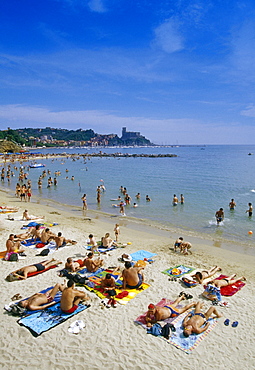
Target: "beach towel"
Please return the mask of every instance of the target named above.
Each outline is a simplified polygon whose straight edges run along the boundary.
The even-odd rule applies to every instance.
[[[161,336],[158,337],[164,340],[185,352],[185,353],[190,354],[201,342],[214,328],[217,324],[217,320],[213,319],[209,319],[208,321],[210,325],[206,331],[200,334],[191,334],[187,339],[183,334],[183,329],[182,325],[183,319],[191,312],[195,309],[190,309],[185,312],[174,318],[167,319],[162,322],[166,323],[170,323],[175,327],[176,331],[171,333],[170,339],[163,338],[165,337]],[[137,318],[134,323],[141,325],[144,329],[148,329],[146,325],[145,320],[146,313]],[[165,305],[167,301],[169,305],[169,300],[163,300],[156,305]]]
[[[107,253],[109,251],[113,250],[117,248],[116,246],[113,246],[109,248],[104,248],[100,246],[98,246],[97,249],[100,253]],[[87,246],[83,246],[88,250],[91,251],[92,246],[88,245]]]
[[[151,259],[152,257],[158,255],[154,253],[153,253],[143,250],[139,250],[139,251],[132,253],[131,256],[133,261],[137,261],[147,259]]]
[[[60,308],[60,303],[53,306],[43,310],[35,312],[25,317],[18,320],[18,324],[25,327],[29,329],[32,335],[36,337],[58,325],[62,323],[71,317],[88,308],[90,305],[79,304],[77,309],[73,313],[69,314],[63,312]]]
[[[0,251],[0,259],[4,258],[7,252],[6,251],[2,251],[1,253]]]
[[[145,319],[147,312],[145,312],[145,313],[139,316],[134,322],[139,325],[143,326],[144,329],[147,329],[146,321]],[[156,304],[156,306],[165,307],[163,306],[169,305],[173,303],[173,301],[165,298],[164,297],[161,301]],[[171,322],[175,319],[173,318],[169,318],[165,320],[164,319],[164,323],[173,323]],[[178,307],[181,307],[181,305],[178,305]]]
[[[138,288],[140,289],[125,289],[125,291],[121,290],[123,289],[118,289],[118,285],[121,286],[122,282],[120,278],[121,274],[120,272],[113,273],[111,270],[107,270],[100,269],[102,270],[98,272],[93,274],[88,277],[89,282],[84,285],[83,286],[88,290],[95,293],[98,296],[103,299],[108,297],[107,293],[104,293],[104,290],[100,287],[102,278],[103,277],[108,273],[112,273],[111,274],[115,279],[116,286],[115,290],[117,294],[116,295],[114,299],[120,303],[120,304],[124,305],[126,304],[138,294],[149,287],[150,285],[146,283],[144,283]]]
[[[53,265],[49,267],[48,267],[41,271],[37,271],[29,273],[28,274],[27,278],[28,276],[28,278],[36,275],[39,274],[43,273],[53,268],[57,267],[57,265]],[[12,279],[10,279],[8,278],[13,276],[11,272],[6,278],[7,281],[11,281],[22,280],[24,279],[18,278],[19,277]]]
[[[239,280],[235,283],[227,286],[225,287],[220,287],[221,295],[226,296],[232,296],[238,292],[245,284],[244,282]],[[216,279],[219,280],[224,279],[229,277],[225,275],[221,275]]]
[[[27,239],[21,242],[21,244],[27,247],[35,247],[37,243],[41,242],[40,241],[40,240],[38,237],[36,240],[32,238],[28,238],[30,239]]]
[[[182,276],[188,273],[189,273],[194,270],[194,268],[182,265],[178,265],[176,266],[166,270],[162,271],[162,273],[167,274],[167,275],[177,277],[177,278]]]

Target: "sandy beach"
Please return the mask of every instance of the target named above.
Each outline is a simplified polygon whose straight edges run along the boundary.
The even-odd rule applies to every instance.
[[[255,288],[254,256],[237,253],[231,250],[221,248],[217,243],[194,236],[191,241],[194,254],[186,256],[174,253],[172,249],[175,239],[179,236],[176,232],[161,234],[152,227],[145,228],[133,223],[127,218],[105,216],[103,219],[95,212],[90,211],[83,213],[81,208],[58,206],[48,200],[42,204],[34,197],[32,203],[21,203],[11,192],[0,191],[0,205],[19,206],[19,211],[12,214],[14,221],[8,221],[8,214],[0,214],[0,230],[2,242],[1,251],[5,250],[5,243],[10,233],[18,234],[24,222],[20,218],[25,208],[33,215],[45,217],[45,222],[59,224],[51,229],[55,232],[61,231],[65,237],[76,240],[77,244],[59,250],[48,256],[64,262],[68,256],[78,258],[86,255],[85,245],[89,234],[93,233],[98,240],[107,232],[114,236],[113,230],[116,222],[120,224],[120,242],[129,244],[123,249],[118,248],[103,256],[106,266],[124,266],[118,259],[122,253],[132,253],[142,249],[156,253],[155,262],[147,265],[144,272],[146,282],[151,286],[139,294],[126,305],[108,309],[100,306],[100,298],[93,293],[86,291],[91,299],[91,307],[36,338],[32,336],[28,329],[17,324],[17,318],[7,314],[3,307],[10,302],[13,295],[19,292],[24,298],[64,280],[57,275],[57,268],[24,281],[7,282],[5,278],[10,272],[23,266],[42,261],[44,257],[34,256],[38,252],[34,249],[26,248],[27,257],[17,262],[0,261],[1,267],[1,321],[2,325],[0,365],[2,369],[95,369],[167,369],[173,367],[177,369],[235,369],[238,365],[250,369],[254,368],[254,323],[253,316]],[[181,263],[199,269],[207,269],[215,265],[221,266],[223,274],[230,275],[235,273],[239,276],[244,275],[247,279],[246,285],[232,297],[222,297],[230,306],[217,308],[223,315],[216,326],[191,354],[187,354],[165,341],[148,334],[141,326],[135,325],[134,320],[147,310],[148,303],[156,303],[163,298],[175,299],[183,289],[194,296],[193,301],[204,300],[206,309],[211,306],[211,302],[200,297],[203,290],[202,285],[191,288],[184,288],[179,281],[168,281],[169,276],[160,272]],[[83,320],[87,326],[77,335],[69,333],[67,328],[74,320]],[[239,325],[235,328],[223,325],[226,318],[231,322],[238,321]]]

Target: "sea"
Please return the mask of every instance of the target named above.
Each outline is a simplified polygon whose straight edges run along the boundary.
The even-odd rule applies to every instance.
[[[120,216],[117,198],[123,195],[119,192],[121,186],[126,187],[128,194],[132,197],[131,204],[125,207],[126,216],[139,220],[146,220],[165,230],[171,230],[177,228],[191,234],[199,234],[209,238],[238,243],[246,248],[255,248],[255,212],[251,218],[246,212],[249,202],[255,205],[255,145],[212,145],[206,146],[146,147],[110,148],[49,148],[40,149],[40,153],[57,153],[77,155],[77,158],[49,158],[36,161],[43,164],[46,168],[31,168],[28,177],[32,182],[32,196],[59,202],[64,204],[83,207],[81,198],[85,192],[87,196],[88,209],[108,214],[112,216]],[[101,152],[105,153],[154,154],[176,154],[177,157],[154,158],[144,157],[92,157],[86,160],[80,154]],[[14,191],[18,178],[18,172],[14,171],[15,175],[9,183],[5,180],[0,186]],[[215,213],[219,208],[223,208],[225,213],[225,220],[218,226],[216,222]],[[47,187],[47,180],[49,176],[55,178],[54,171],[60,171],[61,175],[57,176],[57,186]],[[38,189],[37,182],[39,176],[44,169],[52,173],[44,178],[42,188]],[[184,204],[172,205],[172,200],[175,193],[180,201],[180,194],[184,195]],[[97,203],[97,189],[99,185],[104,185],[106,190],[101,193],[101,203]],[[237,202],[235,210],[229,210],[229,203],[232,198]],[[135,196],[139,192],[142,197],[138,201]],[[146,194],[152,201],[146,202]],[[26,166],[30,163],[24,162],[22,166]],[[137,207],[133,208],[133,203],[137,203]]]

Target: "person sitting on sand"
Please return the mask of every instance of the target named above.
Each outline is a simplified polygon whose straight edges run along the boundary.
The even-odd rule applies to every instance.
[[[26,221],[39,219],[43,219],[44,217],[45,216],[41,217],[38,217],[31,215],[28,214],[28,210],[25,210],[23,213],[22,220],[26,220]]]
[[[32,239],[37,240],[37,239],[41,240],[41,235],[42,231],[40,230],[41,226],[42,225],[38,224],[36,226],[32,228],[30,233],[32,238]]]
[[[78,304],[82,301],[84,300],[88,300],[89,298],[85,293],[79,290],[75,289],[75,284],[73,280],[68,280],[67,285],[67,287],[63,290],[60,303],[61,310],[65,313],[69,314],[74,312],[78,308]]]
[[[24,280],[27,279],[29,273],[31,273],[39,271],[43,271],[48,268],[52,266],[61,264],[63,262],[57,261],[53,258],[51,260],[47,260],[40,263],[35,264],[23,267],[11,273],[12,275]]]
[[[188,255],[188,253],[192,254],[193,253],[189,250],[192,248],[192,244],[189,242],[182,242],[180,246],[180,253],[185,254],[183,255]]]
[[[37,310],[42,310],[47,308],[50,307],[56,303],[54,299],[58,291],[63,291],[66,286],[67,285],[62,285],[58,283],[53,287],[55,288],[51,289],[44,293],[36,293],[27,299],[23,300],[18,303],[19,306],[27,309],[32,311]]]
[[[88,272],[94,272],[98,270],[103,264],[104,262],[101,258],[93,259],[93,252],[89,252],[87,258],[85,258],[83,262],[83,266],[87,268]]]
[[[117,307],[117,303],[114,298],[115,295],[117,294],[115,289],[116,287],[116,285],[114,277],[109,273],[107,273],[103,279],[102,277],[101,284],[101,288],[108,294],[109,300],[107,303],[107,307],[111,306],[112,304],[115,308]]]
[[[208,319],[214,314],[216,319],[222,317],[222,315],[218,313],[217,309],[215,307],[211,307],[204,313],[201,312],[202,306],[203,308],[204,303],[200,302],[198,302],[195,307],[195,311],[194,313],[190,313],[184,318],[182,326],[184,327],[183,334],[185,337],[189,337],[189,335],[193,333],[198,334],[202,333],[207,330],[210,324],[209,325]]]
[[[101,240],[102,244],[101,246],[104,248],[111,248],[112,246],[116,246],[116,242],[115,244],[114,241],[110,238],[110,234],[108,233],[106,233],[104,237],[103,236]]]
[[[155,306],[153,303],[148,306],[148,310],[145,318],[147,326],[148,327],[150,327],[157,322],[160,321],[173,317],[175,317],[181,314],[191,308],[196,306],[196,303],[191,303],[183,307],[179,308],[177,308],[177,307],[182,300],[186,299],[185,295],[183,294],[177,298],[174,302],[163,307],[159,306]]]
[[[212,284],[218,288],[224,287],[229,285],[234,284],[238,281],[246,280],[247,279],[243,276],[242,276],[238,278],[234,279],[236,276],[236,274],[234,274],[230,276],[231,277],[220,279],[213,279],[213,280],[208,282],[207,285],[210,284]]]
[[[195,279],[199,284],[202,284],[204,280],[214,275],[216,272],[221,271],[221,268],[217,266],[215,266],[208,270],[204,270],[200,272],[197,272],[193,275],[190,276]]]
[[[64,237],[63,237],[61,232],[58,232],[57,236],[53,238],[56,243],[56,247],[57,251],[60,247],[63,247],[67,245],[65,244],[71,243],[73,245],[77,243],[77,242],[73,240],[67,239]]]
[[[142,284],[144,280],[144,276],[142,272],[140,271],[144,268],[142,267],[132,267],[132,266],[131,262],[127,261],[126,263],[125,261],[125,268],[122,273],[123,281],[123,289],[135,289],[139,288]]]
[[[99,253],[98,249],[98,245],[93,235],[94,234],[90,234],[89,236],[89,240],[88,245],[91,246],[91,251],[94,252],[95,252],[95,251]]]
[[[42,243],[47,244],[50,240],[54,240],[54,239],[56,236],[57,235],[52,232],[51,232],[49,228],[45,228],[47,229],[43,229],[41,233],[40,238]]]
[[[12,253],[22,253],[26,250],[20,248],[20,241],[14,241],[15,237],[15,235],[14,234],[10,234],[8,240],[6,242],[6,246],[7,254]]]
[[[65,269],[66,269],[72,272],[78,271],[79,269],[83,267],[83,262],[82,260],[72,261],[74,260],[70,257],[68,258],[67,259],[67,260],[65,264]]]
[[[174,252],[177,252],[177,248],[180,248],[181,250],[181,244],[183,243],[183,239],[184,238],[180,237],[175,241],[174,246]]]

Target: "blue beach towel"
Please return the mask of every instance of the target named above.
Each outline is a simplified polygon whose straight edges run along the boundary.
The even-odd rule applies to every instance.
[[[88,308],[90,305],[79,304],[78,308],[73,313],[69,314],[63,312],[60,308],[60,303],[57,304],[44,310],[34,312],[30,315],[25,317],[18,320],[18,324],[25,327],[29,329],[32,335],[36,337],[58,325],[62,323],[71,317]]]
[[[117,248],[116,246],[113,246],[109,248],[104,248],[100,246],[97,247],[97,248],[100,253],[108,252],[109,251],[113,250]],[[89,245],[83,247],[87,248],[86,249],[90,251],[92,247]]]
[[[149,259],[152,257],[158,255],[154,253],[153,253],[143,250],[139,250],[139,251],[132,253],[131,256],[133,261],[144,260],[144,258]]]

